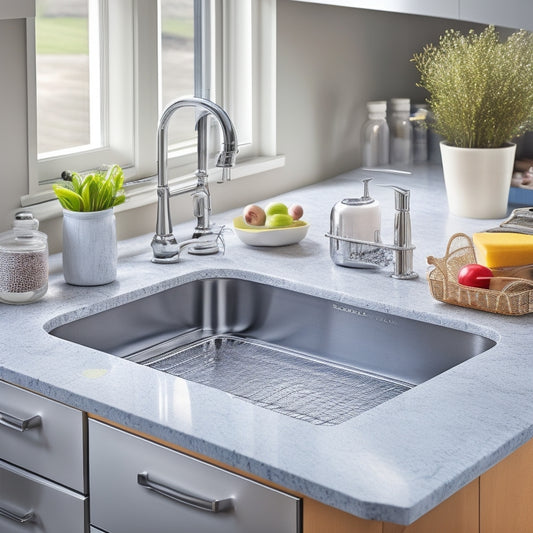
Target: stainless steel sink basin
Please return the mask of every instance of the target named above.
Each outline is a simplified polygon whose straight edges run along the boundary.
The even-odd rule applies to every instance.
[[[247,280],[217,278],[197,280],[63,325],[49,331],[52,335],[111,354],[233,394],[263,407],[316,424],[339,424],[493,347],[496,342],[482,336],[406,318],[359,308],[337,302]]]

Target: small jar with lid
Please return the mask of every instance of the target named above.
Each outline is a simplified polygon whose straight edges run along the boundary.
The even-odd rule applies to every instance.
[[[413,135],[412,126],[410,120],[410,99],[406,98],[395,98],[391,100],[391,114],[389,122],[390,134],[390,164],[409,165],[412,163],[412,143]]]
[[[47,236],[38,230],[38,220],[34,219],[31,213],[16,213],[12,229],[0,234],[0,302],[10,304],[24,304],[36,301],[46,293],[48,288],[48,249]]]
[[[371,167],[385,165],[389,163],[389,128],[386,118],[387,105],[386,101],[372,101],[367,103],[368,118],[362,126],[361,137],[362,165],[365,167]]]
[[[428,157],[428,133],[427,122],[428,110],[426,104],[420,104],[415,106],[415,111],[410,118],[412,123],[413,137],[413,162],[427,161]]]

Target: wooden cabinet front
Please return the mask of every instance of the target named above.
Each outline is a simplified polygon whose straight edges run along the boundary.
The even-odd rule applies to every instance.
[[[480,477],[480,533],[528,533],[533,531],[533,441],[530,441],[493,467]]]

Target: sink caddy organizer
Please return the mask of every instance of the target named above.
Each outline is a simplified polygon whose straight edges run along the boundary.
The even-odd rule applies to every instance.
[[[452,235],[448,243],[446,254],[443,258],[428,257],[427,262],[434,267],[427,274],[431,294],[437,300],[451,304],[506,315],[522,315],[533,312],[533,281],[526,279],[510,283],[502,291],[464,286],[457,282],[457,276],[460,269],[465,265],[477,262],[474,247],[470,237],[462,233]]]

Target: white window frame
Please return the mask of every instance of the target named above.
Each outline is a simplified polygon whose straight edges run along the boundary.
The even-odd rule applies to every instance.
[[[159,63],[159,17],[158,2],[130,0],[101,0],[105,8],[99,22],[122,30],[110,32],[109,54],[103,54],[101,77],[111,88],[109,100],[101,102],[104,108],[116,112],[110,114],[110,144],[114,149],[93,149],[64,158],[60,156],[37,162],[35,60],[35,21],[28,21],[28,77],[29,193],[20,200],[23,206],[36,206],[40,218],[44,220],[60,214],[59,206],[51,190],[50,180],[58,179],[64,169],[85,170],[98,167],[104,163],[117,162],[123,166],[127,179],[134,180],[126,188],[127,201],[116,210],[130,209],[156,201],[155,186],[157,148],[156,137],[159,113],[159,88],[157,83]],[[239,148],[236,168],[232,171],[232,180],[284,165],[284,158],[276,153],[276,0],[211,0],[215,36],[211,40],[211,52],[215,58],[211,72],[214,82],[209,96],[226,109],[236,124]],[[183,147],[169,154],[170,185],[190,180],[195,168],[195,145],[185,143]],[[219,169],[210,168],[209,173],[213,180],[217,178]],[[247,19],[251,21],[250,31],[241,31],[248,26]],[[125,57],[130,65],[124,74]],[[113,131],[122,132],[115,137]]]
[[[47,191],[50,186],[42,183],[55,178],[59,179],[63,170],[76,169],[84,170],[98,167],[105,163],[114,161],[127,167],[131,165],[131,155],[133,151],[134,127],[133,113],[134,103],[133,71],[134,67],[133,22],[132,0],[90,0],[89,17],[89,27],[116,27],[119,21],[120,33],[116,31],[104,32],[104,39],[101,46],[99,75],[102,85],[108,89],[102,93],[103,98],[99,103],[103,116],[108,117],[109,123],[100,134],[104,147],[79,147],[71,151],[52,152],[45,160],[38,160],[36,134],[37,128],[36,103],[35,42],[35,21],[32,19],[28,36],[28,82],[30,154],[30,195]],[[102,9],[97,9],[96,4],[100,1]]]

